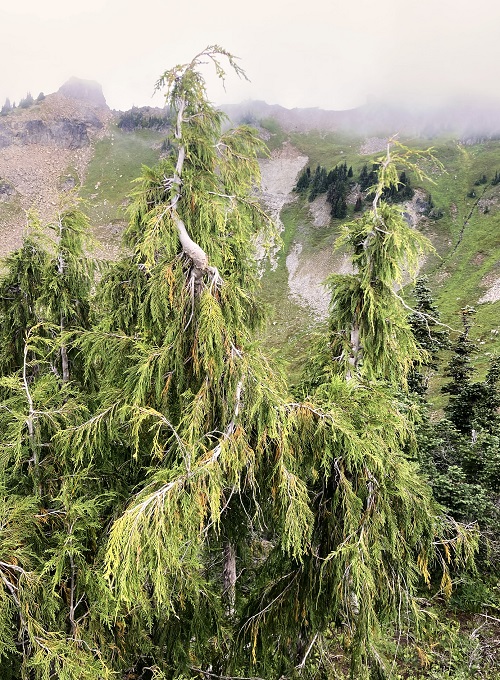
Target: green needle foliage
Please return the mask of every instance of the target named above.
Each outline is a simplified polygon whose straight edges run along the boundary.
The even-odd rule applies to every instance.
[[[394,163],[408,158],[405,149],[381,162],[372,210],[350,226],[344,239],[353,246],[355,275],[332,279],[331,330],[304,401],[292,400],[283,377],[271,366],[252,337],[264,318],[257,294],[256,246],[276,236],[255,195],[263,144],[247,126],[224,131],[225,117],[208,102],[200,67],[208,61],[223,79],[225,62],[243,77],[235,57],[213,45],[188,62],[164,73],[158,81],[174,121],[164,158],[153,168],[144,167],[131,202],[126,256],[103,271],[92,299],[93,265],[85,256],[82,237],[87,221],[75,207],[64,211],[54,225],[55,241],[44,245],[33,235],[7,262],[7,273],[1,283],[0,335],[5,342],[0,354],[0,489],[5,499],[0,516],[0,653],[7,677],[25,680],[129,678],[182,680],[204,677],[292,677],[305,674],[312,658],[324,678],[332,676],[316,653],[315,642],[333,638],[349,657],[353,679],[384,674],[383,636],[420,622],[419,587],[433,585],[449,596],[451,565],[470,560],[475,542],[460,526],[446,520],[406,453],[413,445],[413,414],[398,387],[419,355],[406,320],[406,306],[394,287],[415,267],[425,242],[405,225],[398,210],[380,200],[385,188],[399,181]]]
[[[438,369],[440,351],[449,347],[449,329],[439,322],[440,314],[432,298],[431,292],[428,286],[428,278],[424,276],[419,276],[415,283],[414,293],[415,299],[415,309],[410,315],[408,320],[419,346],[427,352],[428,358],[422,367],[416,367],[411,370],[408,380],[409,386],[411,391],[423,396],[427,389],[430,375]]]
[[[222,629],[229,641],[239,603],[235,570],[266,523],[279,528],[280,545],[286,553],[298,557],[305,551],[313,520],[306,484],[298,475],[298,457],[291,434],[295,418],[288,408],[283,378],[274,373],[250,336],[264,318],[256,294],[258,271],[255,256],[256,239],[269,240],[274,228],[253,194],[260,180],[257,156],[264,150],[261,142],[248,126],[222,132],[224,116],[208,103],[198,66],[206,59],[212,61],[221,77],[221,58],[237,64],[223,49],[211,46],[191,62],[164,73],[158,84],[167,88],[167,101],[175,121],[169,156],[153,168],[144,168],[130,207],[131,221],[125,239],[134,253],[105,272],[97,294],[100,322],[79,340],[90,373],[98,374],[101,411],[86,423],[67,432],[64,444],[80,456],[85,449],[97,457],[114,457],[117,446],[136,463],[138,474],[130,479],[129,492],[112,527],[105,556],[105,573],[116,596],[116,616],[129,616],[136,626],[148,631],[157,666],[174,677],[192,666],[203,666],[227,655]]]
[[[84,255],[83,238],[87,220],[75,206],[62,210],[54,226],[55,239],[42,238],[37,220],[30,218],[31,230],[20,249],[7,259],[6,272],[0,283],[2,310],[0,314],[0,333],[4,341],[0,355],[0,480],[2,515],[0,534],[0,578],[3,584],[0,650],[2,673],[9,678],[85,678],[110,677],[110,673],[97,648],[96,639],[88,630],[89,610],[102,611],[97,595],[104,585],[99,569],[95,570],[97,537],[110,502],[110,494],[103,488],[101,471],[98,478],[86,458],[86,468],[64,450],[57,437],[65,429],[76,426],[88,417],[87,400],[79,382],[82,374],[73,344],[74,334],[87,328],[93,265]]]
[[[0,280],[0,307],[1,333],[0,370],[5,373],[19,368],[23,364],[24,345],[25,335],[27,330],[38,323],[39,317],[37,313],[36,304],[41,292],[49,258],[37,218],[31,214],[28,218],[28,233],[23,242],[21,248],[10,255],[5,262],[6,272]]]
[[[413,229],[403,219],[401,208],[382,200],[385,191],[399,184],[397,166],[403,164],[419,169],[409,158],[410,151],[398,144],[393,152],[389,143],[386,156],[379,164],[377,184],[372,188],[373,198],[372,208],[364,213],[362,217],[346,225],[337,245],[351,248],[354,274],[350,275],[332,275],[328,281],[331,292],[330,339],[332,356],[340,371],[344,372],[350,367],[369,379],[384,379],[395,384],[406,381],[411,366],[422,358],[407,319],[407,311],[397,290],[407,278],[415,275],[424,252],[431,248],[428,240]]]
[[[288,580],[268,580],[263,586],[265,595],[249,609],[247,627],[262,655],[270,648],[256,632],[258,623],[268,630],[278,618],[283,636],[275,643],[304,660],[309,652],[308,641],[315,632],[331,635],[350,652],[352,678],[382,677],[387,672],[381,651],[384,637],[394,628],[418,631],[422,616],[418,602],[419,582],[422,578],[429,587],[439,571],[440,586],[447,598],[451,591],[452,545],[459,564],[470,559],[477,537],[470,543],[465,530],[445,519],[410,457],[415,455],[415,411],[403,392],[409,371],[425,356],[418,347],[408,321],[408,307],[397,290],[407,276],[414,273],[427,242],[405,223],[401,210],[382,201],[384,189],[397,181],[396,165],[408,161],[408,151],[400,146],[394,154],[389,146],[386,157],[381,159],[378,183],[374,188],[372,209],[346,226],[339,242],[351,248],[354,274],[330,276],[329,282],[332,293],[328,332],[319,342],[304,387],[312,404],[311,438],[308,459],[315,521],[311,541],[311,553],[299,563],[279,564]]]

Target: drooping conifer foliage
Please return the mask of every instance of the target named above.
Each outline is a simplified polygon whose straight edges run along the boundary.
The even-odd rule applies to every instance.
[[[400,391],[410,369],[421,356],[407,320],[407,307],[395,287],[428,244],[407,225],[400,211],[380,200],[385,187],[398,183],[397,164],[411,162],[408,151],[400,146],[395,154],[389,146],[386,158],[381,160],[372,210],[346,226],[340,243],[350,245],[355,274],[330,277],[332,297],[328,336],[322,337],[307,377],[308,399],[301,405],[309,424],[309,437],[300,444],[307,471],[314,521],[309,550],[298,560],[288,558],[275,549],[261,570],[262,589],[247,606],[243,640],[252,640],[257,664],[279,659],[275,674],[285,673],[289,659],[295,659],[296,668],[303,669],[311,652],[323,669],[324,677],[334,677],[340,672],[320,651],[312,652],[315,643],[327,637],[350,647],[351,673],[354,678],[378,677],[386,672],[380,642],[393,626],[418,629],[420,617],[417,595],[419,575],[430,585],[431,574],[439,564],[442,590],[450,594],[448,543],[439,540],[448,534],[460,553],[465,544],[460,529],[444,520],[414,465],[406,458],[414,444],[412,416]]]
[[[252,128],[226,128],[224,115],[208,102],[202,70],[206,61],[224,79],[224,64],[245,76],[234,56],[215,45],[163,74],[158,82],[174,120],[165,158],[152,168],[144,167],[131,201],[126,256],[103,270],[91,300],[92,267],[83,250],[85,219],[76,207],[65,210],[53,224],[53,242],[29,234],[22,248],[8,259],[0,287],[0,397],[0,518],[0,655],[5,678],[37,680],[168,679],[306,676],[311,659],[321,678],[335,677],[335,669],[321,657],[322,641],[333,641],[351,660],[351,677],[361,679],[384,673],[382,636],[420,621],[419,587],[430,587],[432,575],[449,595],[451,562],[469,558],[474,543],[459,526],[445,520],[407,454],[413,443],[413,422],[399,388],[418,353],[405,318],[405,305],[394,287],[425,244],[381,198],[384,188],[397,183],[396,160],[390,154],[381,162],[372,210],[348,227],[344,240],[352,246],[356,275],[333,279],[330,330],[301,399],[292,398],[283,377],[270,365],[252,335],[262,322],[255,245],[273,238],[273,227],[254,194],[259,180],[258,154],[266,151]]]
[[[92,265],[83,252],[83,234],[88,222],[76,206],[61,211],[51,228],[55,234],[52,240],[42,237],[39,226],[32,217],[29,222],[29,231],[20,249],[7,258],[5,274],[0,281],[2,347],[0,353],[0,459],[0,487],[2,514],[0,537],[0,578],[3,585],[1,593],[0,657],[3,676],[7,678],[93,678],[110,676],[94,639],[85,633],[83,624],[94,606],[99,609],[100,568],[95,569],[97,540],[101,530],[106,494],[101,494],[98,478],[89,463],[65,452],[56,437],[66,428],[77,425],[88,417],[87,398],[81,389],[82,366],[75,354],[74,334],[89,327],[88,313],[90,290],[93,281]]]
[[[224,115],[209,104],[199,66],[205,59],[213,63],[222,78],[222,57],[241,73],[232,56],[216,46],[161,76],[158,86],[167,90],[167,100],[175,119],[170,155],[154,168],[144,168],[130,210],[131,219],[126,239],[134,254],[113,266],[104,276],[97,297],[103,318],[81,341],[89,371],[98,374],[100,411],[89,422],[67,433],[68,450],[92,450],[95,456],[114,457],[119,447],[139,469],[130,480],[130,492],[118,509],[106,550],[105,567],[120,612],[145,631],[152,627],[148,648],[157,666],[171,678],[194,667],[224,663],[239,600],[235,582],[263,525],[274,526],[282,550],[297,557],[305,551],[312,521],[305,482],[298,474],[299,460],[292,436],[300,418],[286,400],[286,388],[250,338],[263,316],[254,291],[258,282],[254,239],[273,228],[253,194],[260,177],[257,155],[264,147],[249,127],[221,131]]]

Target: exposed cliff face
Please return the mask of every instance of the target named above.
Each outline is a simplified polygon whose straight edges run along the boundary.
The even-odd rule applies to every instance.
[[[18,108],[0,119],[0,186],[5,188],[0,191],[0,257],[19,245],[22,235],[22,226],[25,222],[23,211],[35,208],[45,222],[53,217],[59,204],[61,191],[69,189],[68,174],[72,177],[71,185],[76,186],[84,179],[87,165],[92,155],[92,143],[105,134],[113,115],[107,106],[99,84],[71,79],[55,93],[25,109]]]
[[[103,129],[111,114],[107,106],[100,86],[73,78],[61,87],[59,91],[25,109],[15,109],[0,121],[0,149],[13,145],[40,145],[53,146],[63,149],[78,149],[89,145],[92,139]]]
[[[65,120],[55,121],[49,124],[41,120],[33,120],[25,122],[21,129],[17,132],[16,141],[22,144],[30,144],[53,145],[59,148],[75,149],[88,145],[90,141],[86,125],[79,121],[64,119]]]

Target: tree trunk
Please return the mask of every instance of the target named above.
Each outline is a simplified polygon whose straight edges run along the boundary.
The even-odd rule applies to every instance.
[[[228,541],[224,545],[223,585],[223,589],[226,600],[227,613],[230,617],[234,615],[235,600],[236,588],[236,552],[233,544]]]
[[[63,382],[68,382],[70,378],[69,369],[69,363],[66,345],[62,342],[60,350],[62,371]],[[64,331],[64,319],[61,314],[61,335]]]

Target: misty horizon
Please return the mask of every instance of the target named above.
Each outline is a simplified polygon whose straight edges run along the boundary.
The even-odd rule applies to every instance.
[[[471,94],[455,94],[432,102],[424,100],[413,103],[404,98],[373,96],[363,103],[349,108],[326,109],[315,105],[290,108],[278,102],[270,103],[262,99],[247,99],[239,102],[215,103],[228,113],[232,119],[238,122],[254,117],[256,121],[267,116],[275,116],[285,129],[314,128],[326,130],[346,130],[369,134],[378,133],[398,133],[421,136],[432,136],[444,132],[475,136],[482,135],[491,136],[500,133],[500,101],[488,95],[479,97]],[[68,95],[68,83],[79,82],[82,89],[89,87],[98,89],[107,104],[106,92],[97,80],[81,79],[73,76],[55,91]],[[143,105],[148,107],[161,109],[157,102]],[[112,109],[118,113],[133,109],[133,104],[127,109]]]
[[[161,0],[150,0],[145,11],[117,0],[88,0],[83,7],[60,0],[28,0],[15,4],[0,1],[0,19],[3,30],[0,57],[4,66],[0,86],[0,106],[7,97],[17,102],[29,91],[34,95],[53,92],[72,75],[101,82],[110,108],[123,111],[135,106],[163,106],[162,94],[153,95],[154,84],[165,69],[187,61],[210,44],[219,44],[234,54],[251,81],[241,80],[228,71],[225,90],[208,65],[206,69],[209,98],[220,105],[249,100],[261,100],[289,108],[319,108],[332,111],[347,111],[379,101],[398,102],[416,110],[438,107],[455,98],[500,99],[495,70],[500,59],[500,42],[497,35],[500,22],[500,3],[484,0],[480,12],[473,12],[468,0],[423,0],[402,4],[394,0],[360,0],[351,4],[343,0],[320,0],[312,6],[276,0],[272,3],[255,0],[251,7],[236,6],[229,0],[191,1],[188,13],[184,7]]]

